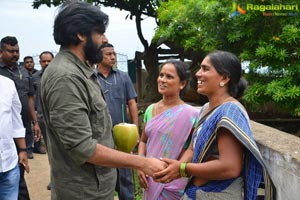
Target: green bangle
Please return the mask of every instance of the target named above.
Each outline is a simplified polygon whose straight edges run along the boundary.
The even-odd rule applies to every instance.
[[[180,163],[180,176],[183,177],[187,177],[186,168],[187,163]]]

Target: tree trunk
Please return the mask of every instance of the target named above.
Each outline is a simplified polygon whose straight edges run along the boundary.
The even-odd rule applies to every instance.
[[[159,73],[158,58],[158,52],[156,44],[151,43],[151,44],[146,50],[145,48],[144,60],[144,64],[146,68],[148,75],[146,79],[145,88],[144,86],[145,95],[143,99],[144,99],[144,102],[154,102],[158,101],[161,97],[157,89],[157,78]]]

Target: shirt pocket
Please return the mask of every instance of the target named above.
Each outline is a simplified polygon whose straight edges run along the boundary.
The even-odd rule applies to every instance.
[[[105,118],[104,116],[105,106],[106,105],[97,102],[93,104],[93,108],[94,112],[93,110],[94,115],[92,115],[91,119],[93,124],[97,125],[95,126],[102,125]]]
[[[125,92],[122,86],[118,85],[113,85],[112,88],[112,97],[116,99],[124,99],[125,96],[124,95]]]
[[[102,135],[105,135],[106,127],[112,124],[111,119],[108,111],[108,107],[105,103],[105,101],[103,104],[99,102],[95,102],[93,105],[93,110],[90,117],[91,125],[93,134],[93,138],[98,140],[101,139]]]

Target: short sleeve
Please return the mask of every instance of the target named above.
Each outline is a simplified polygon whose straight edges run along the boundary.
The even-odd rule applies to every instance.
[[[145,112],[144,117],[144,122],[147,123],[152,117],[152,112],[154,104],[152,104],[148,106]]]

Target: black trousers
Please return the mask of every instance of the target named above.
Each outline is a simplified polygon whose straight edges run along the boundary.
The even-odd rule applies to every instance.
[[[25,182],[24,174],[25,170],[23,165],[19,165],[20,171],[20,176],[19,187],[19,191],[18,200],[30,200],[29,193],[27,187],[26,180]]]

